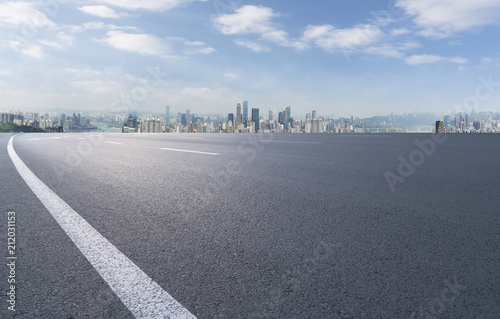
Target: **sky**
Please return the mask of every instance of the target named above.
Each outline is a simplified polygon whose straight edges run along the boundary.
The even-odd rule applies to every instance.
[[[232,0],[114,0],[86,1],[73,0],[45,0],[41,1],[0,1],[0,110],[65,110],[115,112],[163,112],[168,104],[173,114],[188,109],[195,114],[235,112],[236,104],[247,99],[250,108],[258,106],[263,114],[270,110],[278,112],[291,105],[293,117],[303,117],[314,109],[322,116],[368,116],[410,112],[434,112],[444,114],[465,111],[500,111],[500,0],[396,0],[306,1],[284,0],[262,1]]]

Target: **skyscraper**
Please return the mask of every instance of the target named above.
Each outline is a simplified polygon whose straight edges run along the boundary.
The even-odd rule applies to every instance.
[[[312,119],[316,119],[317,117],[317,115],[316,110],[313,110],[312,113]]]
[[[235,124],[235,128],[238,128],[239,125],[241,125],[241,118],[242,120],[241,111],[241,105],[239,102],[237,105],[236,115]]]
[[[246,123],[248,119],[248,101],[243,101],[243,121],[246,125]]]
[[[438,133],[446,133],[446,131],[443,120],[441,119],[440,121],[436,121],[436,128],[435,132]]]
[[[170,106],[166,106],[166,111],[165,115],[166,113],[165,122],[168,124],[170,121]]]
[[[269,110],[269,121],[273,121],[274,119],[273,115],[273,111],[271,110]]]
[[[257,132],[260,128],[260,121],[259,112],[259,108],[252,108],[252,122],[256,123],[255,124],[255,131]]]
[[[229,113],[228,116],[228,123],[230,120],[234,126],[234,115],[233,113]]]

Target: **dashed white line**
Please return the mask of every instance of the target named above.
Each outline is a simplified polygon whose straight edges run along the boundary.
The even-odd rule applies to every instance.
[[[310,142],[294,141],[285,141],[269,140],[260,140],[260,142],[264,142],[281,143],[290,143],[307,144],[321,144],[321,142]]]
[[[66,233],[124,304],[136,318],[160,318],[183,319],[197,319],[193,315],[122,253],[39,179],[35,175],[18,156],[13,147],[14,135],[8,142],[8,153],[20,175]]]
[[[32,138],[27,140],[43,140],[58,139],[63,139],[60,137],[51,137],[47,138]]]
[[[200,151],[184,150],[180,149],[164,148],[163,148],[160,149],[164,150],[180,152],[193,153],[198,154],[209,155],[216,156],[221,154],[219,153],[202,152]]]
[[[123,144],[123,143],[108,141],[103,141],[106,143],[119,145]]]

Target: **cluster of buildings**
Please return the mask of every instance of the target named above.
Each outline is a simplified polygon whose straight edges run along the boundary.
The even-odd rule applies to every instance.
[[[456,114],[453,116],[447,115],[443,117],[441,131],[445,131],[447,133],[500,133],[500,117],[499,113],[489,112],[476,112],[473,108],[470,113],[463,112]],[[438,132],[439,128],[435,131]]]
[[[275,115],[273,111],[269,111],[268,117],[262,116],[259,108],[249,108],[248,101],[244,101],[236,105],[235,112],[224,115],[217,114],[211,115],[193,115],[189,109],[184,113],[179,112],[174,118],[171,114],[169,105],[166,108],[165,116],[143,115],[129,114],[122,127],[122,132],[127,133],[202,133],[256,133],[260,132],[265,133],[322,133],[339,128],[326,125],[324,118],[318,117],[315,110],[307,114],[305,119],[296,119],[292,117],[291,107],[289,106]],[[341,127],[347,132],[348,129]]]
[[[82,117],[80,114],[73,113],[73,115],[66,116],[66,113],[56,113],[58,114],[48,113],[43,114],[38,112],[0,112],[0,122],[14,123],[14,124],[22,126],[27,126],[43,130],[47,132],[79,131],[97,129],[97,127],[90,125],[90,120]]]

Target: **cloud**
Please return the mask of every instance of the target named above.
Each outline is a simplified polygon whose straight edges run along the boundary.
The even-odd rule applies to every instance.
[[[148,34],[141,34],[125,33],[121,31],[108,31],[105,38],[97,41],[108,45],[116,49],[148,55],[165,55],[171,51],[171,47],[164,39]]]
[[[395,36],[406,35],[411,33],[411,31],[409,29],[405,28],[399,28],[391,31],[391,35]]]
[[[460,57],[451,57],[453,58],[449,58],[448,61],[452,63],[460,64],[464,64],[468,62],[468,59]]]
[[[236,9],[234,14],[224,14],[213,18],[214,25],[221,33],[228,35],[253,34],[259,35],[262,39],[287,47],[292,47],[298,50],[305,49],[307,46],[303,43],[299,41],[293,41],[289,40],[288,33],[279,29],[273,24],[272,19],[280,15],[276,13],[271,8],[267,7],[250,5],[246,5],[238,9]]]
[[[38,59],[41,59],[45,56],[41,47],[36,45],[28,45],[21,49],[20,52],[25,55]]]
[[[35,9],[32,4],[25,2],[7,2],[0,5],[0,25],[8,25],[17,27],[21,25],[30,25],[38,28],[45,27],[54,27],[55,25],[46,15],[46,14]]]
[[[403,9],[408,14],[414,18],[414,23],[422,29],[421,35],[432,38],[445,38],[464,31],[471,31],[477,28],[492,25],[499,25],[500,11],[500,2],[497,0],[477,0],[473,1],[467,0],[397,0],[396,6]]]
[[[444,60],[444,58],[440,56],[423,54],[424,55],[413,55],[405,59],[405,62],[410,65],[415,65],[433,63],[438,62]]]
[[[11,77],[12,75],[12,74],[10,71],[6,70],[1,70],[0,68],[0,76],[6,76]]]
[[[189,4],[189,3],[197,1],[201,1],[203,2],[208,0],[143,0],[139,1],[135,0],[100,0],[100,2],[108,4],[114,6],[132,10],[141,9],[149,10],[154,11],[162,11],[169,10],[173,8]]]
[[[457,64],[464,64],[468,62],[468,60],[464,58],[460,57],[456,57],[446,58],[441,56],[435,55],[431,55],[423,54],[421,55],[413,55],[405,59],[405,62],[410,65],[414,65],[427,64],[434,63],[442,61],[444,61]]]
[[[94,21],[90,22],[87,22],[80,25],[74,25],[66,26],[70,31],[72,33],[79,33],[88,30],[104,30],[102,29],[111,30],[123,30],[138,31],[140,30],[135,27],[131,26],[119,26],[112,24],[106,24],[102,22]]]
[[[235,79],[240,78],[237,75],[229,73],[225,73],[223,76],[229,79]],[[0,74],[1,76],[1,72],[0,70]]]
[[[349,51],[354,50],[361,50],[362,48],[379,41],[383,37],[383,33],[376,25],[363,24],[365,25],[359,25],[352,28],[342,29],[338,29],[330,25],[308,25],[302,38],[303,41],[311,41],[315,43],[315,45],[328,51],[336,51],[345,50]]]
[[[93,15],[104,18],[113,18],[115,19],[127,16],[129,15],[125,13],[119,13],[112,9],[106,6],[100,5],[96,6],[85,6],[78,8],[80,10],[85,13],[92,15]]]
[[[272,51],[267,46],[259,44],[259,43],[251,41],[243,40],[235,40],[234,42],[235,44],[249,49],[257,53],[263,52],[267,52]]]
[[[201,41],[193,41],[187,40],[181,37],[167,37],[166,40],[171,41],[181,42],[185,47],[183,51],[182,50],[183,53],[188,55],[199,54],[210,54],[216,52],[217,50],[209,46],[205,43]]]

